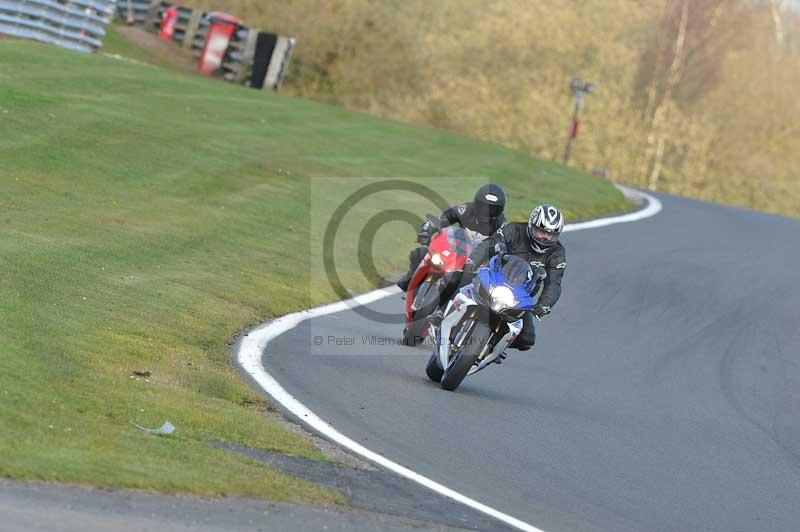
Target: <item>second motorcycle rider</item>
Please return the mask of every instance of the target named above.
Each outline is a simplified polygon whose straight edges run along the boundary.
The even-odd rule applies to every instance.
[[[506,223],[503,213],[506,201],[505,191],[499,185],[490,183],[481,186],[477,191],[472,202],[456,205],[444,211],[439,218],[440,227],[446,227],[457,224],[482,240],[492,235]],[[409,253],[409,270],[397,284],[403,291],[407,291],[409,283],[415,271],[427,252],[427,247],[431,240],[432,233],[436,228],[427,220],[419,229],[417,241],[422,245]]]

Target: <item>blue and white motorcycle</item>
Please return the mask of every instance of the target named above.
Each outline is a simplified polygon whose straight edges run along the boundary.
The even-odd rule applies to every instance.
[[[426,367],[426,374],[434,381],[439,382],[444,390],[455,390],[466,377],[484,369],[501,357],[523,329],[523,316],[534,308],[539,282],[547,276],[545,270],[539,267],[534,274],[529,263],[519,257],[501,253],[490,259],[487,265],[479,268],[472,283],[461,288],[447,305],[440,326],[430,325],[431,338],[436,338],[436,345]]]

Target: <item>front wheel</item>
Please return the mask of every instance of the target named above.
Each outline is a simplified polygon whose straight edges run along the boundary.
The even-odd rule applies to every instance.
[[[423,341],[423,336],[427,328],[428,320],[424,318],[419,318],[412,321],[410,325],[404,330],[404,340],[406,345],[414,347]]]
[[[436,349],[429,359],[426,368],[426,374],[432,381],[436,382],[440,382],[445,371],[440,367],[438,359],[438,353]]]
[[[479,321],[475,321],[471,331],[468,337],[464,339],[463,343],[455,357],[450,363],[444,373],[441,379],[441,385],[443,389],[451,391],[456,389],[461,383],[471,368],[478,360],[481,353],[489,339],[491,332],[487,325]]]

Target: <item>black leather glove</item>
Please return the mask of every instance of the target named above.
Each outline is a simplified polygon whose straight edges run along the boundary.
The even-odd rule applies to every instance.
[[[476,272],[479,266],[470,260],[468,258],[463,269],[460,286],[465,286],[471,282],[474,277]]]
[[[426,246],[430,244],[432,235],[434,231],[433,223],[426,221],[420,228],[417,234],[417,242],[422,245]]]
[[[551,306],[539,305],[538,304],[534,306],[533,313],[537,318],[541,318],[551,313]]]

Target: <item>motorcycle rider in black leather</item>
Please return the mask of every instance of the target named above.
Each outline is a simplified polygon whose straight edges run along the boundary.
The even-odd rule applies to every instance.
[[[531,265],[533,271],[542,266],[548,274],[544,280],[541,293],[533,310],[523,318],[523,329],[510,347],[523,351],[528,350],[535,344],[535,332],[534,317],[539,318],[549,314],[561,295],[561,284],[566,266],[566,252],[559,239],[564,226],[564,218],[560,210],[551,205],[546,204],[535,207],[527,223],[508,223],[490,237],[474,248],[464,268],[462,286],[471,281],[480,266],[502,250],[507,254],[521,257]]]
[[[486,238],[495,233],[506,222],[503,213],[506,201],[506,194],[501,186],[494,184],[485,184],[477,190],[473,201],[451,207],[443,212],[439,218],[439,224],[441,228],[457,224],[482,239]],[[422,245],[409,253],[409,271],[396,283],[405,292],[414,272],[427,253],[431,239],[436,229],[430,221],[426,221],[418,231],[417,242]]]

